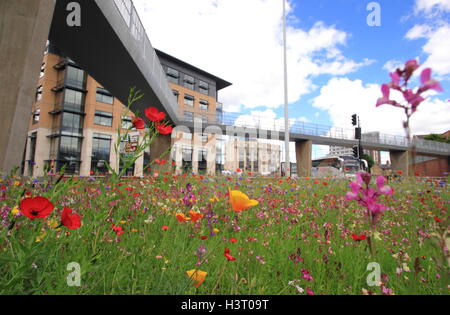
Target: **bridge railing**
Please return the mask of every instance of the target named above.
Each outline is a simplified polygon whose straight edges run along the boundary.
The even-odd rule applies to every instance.
[[[270,131],[285,132],[285,126],[284,119],[274,119],[266,116],[234,113],[219,111],[216,113],[193,113],[187,120],[184,113],[178,116],[180,122],[192,123],[194,119],[200,119],[205,123],[241,127],[252,128]],[[354,136],[355,130],[352,128],[345,128],[329,126],[301,121],[290,120],[290,133],[344,140],[356,141]],[[377,145],[385,145],[401,147],[406,149],[411,145],[405,136],[392,135],[375,132],[376,133],[367,133],[362,135],[362,142]],[[415,138],[414,143],[417,149],[438,152],[446,153],[450,154],[450,144]]]
[[[158,89],[171,104],[171,105],[175,111],[177,103],[173,93],[168,84],[165,72],[162,67],[156,52],[151,43],[134,5],[132,0],[114,0],[115,6],[122,17],[136,43],[143,52],[143,56],[145,63],[151,71],[150,71],[158,84]]]

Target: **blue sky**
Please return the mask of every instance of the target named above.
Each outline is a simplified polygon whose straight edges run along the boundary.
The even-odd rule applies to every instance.
[[[430,94],[413,119],[412,124],[414,133],[444,132],[450,128],[450,67],[450,0],[378,0],[381,11],[381,26],[370,27],[367,23],[367,5],[372,1],[360,0],[288,0],[288,61],[290,116],[291,120],[351,128],[351,114],[358,113],[361,117],[364,131],[380,131],[385,133],[401,135],[403,114],[399,109],[386,106],[375,108],[376,99],[381,96],[380,85],[389,81],[389,72],[408,60],[417,58],[422,67],[431,67],[435,78],[439,79],[445,92],[438,94]],[[219,100],[223,102],[226,110],[241,113],[243,122],[259,116],[269,120],[282,120],[284,115],[283,102],[282,0],[134,0],[153,46],[233,83],[231,87],[220,92]]]

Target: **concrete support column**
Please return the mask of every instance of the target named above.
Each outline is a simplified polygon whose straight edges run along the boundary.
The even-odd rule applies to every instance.
[[[171,165],[171,142],[172,140],[171,135],[158,135],[160,136],[156,137],[150,146],[150,159],[152,163],[155,159],[166,160],[166,165]],[[154,164],[153,163],[152,169],[161,169],[160,165]]]
[[[298,176],[301,177],[311,176],[312,160],[312,141],[310,140],[306,140],[304,141],[297,141],[296,144],[296,154],[297,166]]]
[[[210,141],[209,145],[207,147],[207,174],[212,176],[215,175],[216,171],[216,145],[215,141]]]
[[[81,155],[80,176],[90,176],[91,167],[92,155],[93,136],[93,132],[89,129],[85,129],[83,133],[83,137]]]
[[[33,177],[39,177],[44,176],[45,166],[45,160],[49,158],[50,153],[51,141],[52,141],[48,136],[52,134],[52,129],[40,128],[37,133],[36,145],[35,160],[35,164],[33,172]]]
[[[56,0],[0,0],[0,7],[0,124],[3,130],[0,134],[0,171],[8,172],[15,166],[20,166],[23,154],[31,112],[31,108],[35,95],[38,76],[42,62],[42,57],[48,37]]]
[[[183,151],[182,144],[180,143],[176,143],[173,147],[175,151],[175,155],[176,167],[175,173],[178,175],[181,175],[182,173],[183,159]]]
[[[395,171],[401,171],[406,175],[411,175],[411,169],[410,164],[412,163],[409,151],[390,151],[391,170]]]
[[[109,163],[111,168],[117,173],[119,172],[120,162],[118,155],[119,154],[121,153],[115,151],[115,144],[117,143],[118,137],[117,133],[116,133],[112,135],[111,145],[110,152],[110,159]]]

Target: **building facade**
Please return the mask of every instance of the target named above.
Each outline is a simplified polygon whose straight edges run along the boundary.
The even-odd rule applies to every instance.
[[[124,132],[132,126],[133,113],[127,111],[125,107],[104,88],[71,60],[63,56],[56,47],[49,45],[44,55],[41,71],[37,86],[35,101],[32,105],[32,113],[30,121],[26,149],[24,154],[23,173],[28,176],[41,176],[48,172],[60,172],[63,168],[66,174],[88,176],[93,173],[100,174],[108,173],[107,162],[114,170],[120,170],[122,166],[117,155],[125,152],[113,150],[114,146],[118,139],[117,131],[121,123]],[[143,175],[144,156],[142,156],[132,168],[125,171],[127,175]]]

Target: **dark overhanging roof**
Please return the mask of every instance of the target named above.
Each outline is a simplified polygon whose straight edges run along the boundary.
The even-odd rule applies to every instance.
[[[232,85],[233,84],[229,82],[216,76],[209,73],[190,64],[186,62],[172,56],[160,50],[156,49],[155,50],[158,56],[160,56],[165,59],[172,61],[185,67],[198,73],[211,78],[215,80],[217,85],[217,90],[220,90],[227,87]]]

